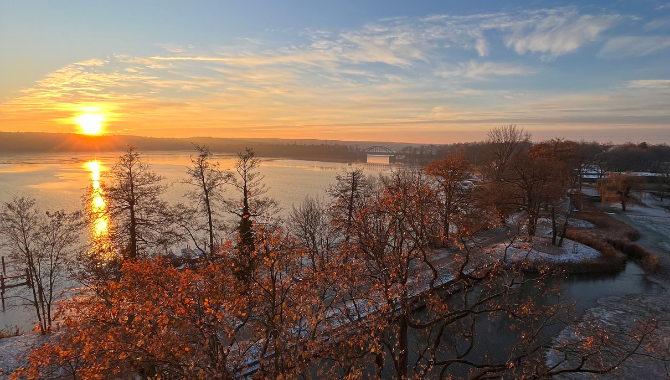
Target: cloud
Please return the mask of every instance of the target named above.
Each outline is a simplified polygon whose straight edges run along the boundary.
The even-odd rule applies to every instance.
[[[484,79],[490,76],[526,75],[535,74],[536,70],[529,67],[505,63],[483,62],[472,61],[465,63],[461,63],[457,69],[441,71],[437,74],[443,77],[464,77],[474,79]]]
[[[79,62],[74,65],[83,66],[103,66],[105,63],[105,61],[98,59],[90,59],[90,60]]]
[[[436,131],[461,122],[471,125],[524,121],[540,123],[544,121],[573,123],[589,121],[594,124],[645,116],[658,122],[668,119],[668,84],[663,80],[639,80],[605,91],[557,96],[552,90],[517,89],[505,91],[484,81],[510,76],[532,75],[540,70],[530,64],[498,60],[498,50],[507,48],[525,57],[516,57],[523,62],[533,53],[547,60],[573,52],[601,35],[623,17],[614,15],[581,14],[574,8],[460,16],[438,15],[422,18],[410,17],[381,20],[355,28],[336,30],[306,30],[289,41],[266,41],[238,39],[240,45],[197,48],[192,46],[160,45],[160,53],[144,56],[115,55],[106,60],[95,59],[71,64],[51,73],[10,101],[0,104],[0,129],[11,130],[30,124],[31,128],[74,128],[70,120],[83,107],[104,106],[109,116],[109,132],[178,131],[187,135],[194,130],[215,131],[220,135],[243,137],[249,131],[287,137],[288,130],[296,136],[311,137],[357,127],[380,133],[388,128],[403,130],[421,128]]]
[[[475,44],[475,48],[478,52],[480,57],[487,56],[489,51],[488,43],[483,39],[478,39]]]
[[[670,26],[670,18],[658,18],[660,19],[655,19],[651,21],[644,25],[643,29],[646,31],[649,31],[657,29],[665,28]]]
[[[670,88],[670,80],[635,80],[627,83],[627,87],[631,88],[654,89],[659,89]]]
[[[670,47],[670,36],[625,36],[623,37],[616,37],[609,40],[600,50],[597,55],[600,58],[610,59],[638,57],[649,55]]]
[[[188,61],[217,62],[235,66],[265,66],[283,64],[299,64],[314,65],[326,62],[336,61],[338,59],[329,52],[308,51],[306,52],[296,52],[292,54],[288,54],[275,52],[274,54],[262,55],[249,53],[233,57],[207,56],[173,56],[169,57],[161,56],[153,56],[148,59],[160,61]]]
[[[422,18],[406,18],[382,20],[359,29],[346,30],[339,33],[332,33],[324,31],[314,31],[309,35],[312,40],[311,49],[333,52],[340,59],[352,62],[379,62],[402,67],[411,67],[416,62],[434,60],[440,46],[456,47],[469,51],[475,51],[479,57],[489,56],[491,43],[487,39],[488,33],[503,34],[506,47],[512,49],[521,55],[528,53],[543,53],[543,59],[552,60],[559,56],[573,52],[589,42],[596,40],[603,32],[620,23],[623,17],[615,14],[582,14],[574,7],[532,11],[523,11],[462,16],[446,15],[434,15]]]
[[[185,51],[184,47],[174,44],[165,43],[163,44],[157,44],[157,46],[158,46],[169,52],[174,53],[181,53]]]
[[[596,40],[603,32],[620,23],[623,17],[616,14],[582,14],[574,7],[561,8],[464,16],[436,15],[421,19],[427,25],[432,25],[447,39],[466,49],[476,49],[481,57],[489,54],[489,43],[486,39],[486,34],[492,32],[498,34],[502,33],[506,47],[521,55],[528,53],[543,53],[542,60],[552,60],[559,56],[573,52],[589,42]]]
[[[616,25],[622,18],[617,15],[580,15],[573,9],[544,12],[540,12],[525,20],[511,22],[501,29],[512,31],[505,39],[506,46],[513,49],[520,55],[530,52],[547,53],[542,57],[547,61],[562,55],[573,52],[588,42],[592,41],[604,31]]]
[[[385,19],[356,28],[335,31],[321,30],[305,30],[300,34],[310,42],[269,49],[259,41],[214,55],[208,54],[192,54],[189,49],[167,44],[160,45],[173,55],[151,57],[155,62],[182,61],[206,61],[238,66],[267,66],[279,64],[300,64],[326,67],[332,69],[334,65],[382,63],[391,66],[407,69],[441,60],[444,56],[444,49],[461,49],[475,53],[479,57],[489,56],[492,44],[487,38],[487,34],[502,34],[506,47],[522,55],[529,53],[542,53],[543,60],[550,60],[576,50],[619,22],[623,18],[618,15],[598,15],[580,14],[575,7],[462,16],[446,15],[434,15],[427,17],[409,17]],[[252,49],[242,53],[243,49]]]
[[[669,9],[670,9],[670,3],[668,3],[663,5],[662,5],[656,8],[656,10]]]

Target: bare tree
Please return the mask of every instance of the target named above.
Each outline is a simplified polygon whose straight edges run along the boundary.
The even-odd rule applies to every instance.
[[[626,211],[626,207],[628,203],[628,199],[632,191],[635,191],[638,183],[638,178],[628,173],[611,173],[605,178],[600,180],[598,186],[598,191],[601,196],[602,201],[606,202],[610,200],[615,199],[619,201],[622,207],[622,211]]]
[[[54,212],[41,212],[35,205],[35,199],[20,197],[4,204],[0,216],[0,237],[4,246],[9,252],[9,257],[15,268],[26,274],[30,295],[19,296],[29,305],[34,308],[41,332],[46,333],[52,328],[54,304],[62,295],[67,277],[67,262],[73,258],[75,249],[79,241],[79,232],[83,227],[81,213],[67,213],[62,210]]]
[[[580,192],[582,189],[584,176],[591,165],[594,165],[597,155],[603,151],[603,146],[595,141],[587,143],[583,141],[578,143],[574,147],[575,151],[574,166],[576,174],[577,183],[577,187]]]
[[[297,238],[301,245],[307,249],[309,255],[308,259],[314,271],[333,260],[329,256],[334,252],[336,239],[335,232],[330,230],[330,221],[328,209],[324,203],[318,199],[306,197],[298,207],[293,207],[290,219],[290,225],[292,234]]]
[[[113,238],[122,248],[122,254],[124,258],[134,259],[146,253],[149,248],[154,247],[166,248],[170,243],[171,237],[166,228],[165,218],[166,203],[160,198],[166,189],[162,177],[153,172],[148,164],[142,160],[140,155],[135,147],[129,146],[126,152],[111,169],[105,181],[101,185],[107,201],[107,207],[102,211],[109,214],[113,226],[112,230]]]
[[[470,189],[465,182],[472,174],[472,167],[466,158],[458,152],[447,156],[440,160],[430,163],[424,170],[425,173],[433,178],[437,185],[440,196],[440,201],[442,229],[442,242],[446,245],[450,235],[450,229],[457,221],[457,215],[464,209],[469,198]]]
[[[335,215],[335,219],[336,227],[344,232],[345,240],[348,241],[352,233],[352,228],[354,224],[354,214],[361,209],[362,202],[367,188],[367,180],[361,168],[356,168],[344,172],[336,176],[336,184],[332,186],[328,189],[328,193],[334,201],[333,208]]]
[[[218,162],[213,162],[212,154],[207,146],[195,145],[198,155],[190,158],[192,165],[187,171],[188,177],[184,182],[193,188],[185,195],[195,207],[187,213],[194,215],[195,223],[187,223],[183,224],[196,247],[211,258],[217,254],[216,249],[217,232],[221,223],[218,219],[220,212],[219,207],[223,201],[225,186],[230,180],[231,174],[221,170]],[[204,246],[200,246],[201,242],[197,235],[203,229],[207,237]],[[184,207],[178,207],[175,211],[177,215],[185,213]]]
[[[530,175],[525,183],[519,183],[526,194],[526,200],[536,196],[540,206],[533,211],[531,205],[525,205],[525,210],[535,212],[535,223],[540,211],[539,207],[543,206],[550,212],[552,223],[552,244],[557,245],[558,225],[557,220],[561,209],[566,200],[568,189],[571,185],[571,178],[573,173],[579,170],[577,147],[574,142],[560,139],[553,139],[536,144],[528,151],[522,165],[527,168],[515,167],[516,173]],[[565,216],[565,224],[570,212],[570,205],[567,206]],[[579,185],[579,177],[576,182],[572,184],[573,187]],[[534,233],[535,227],[529,227],[529,236],[531,229]],[[535,186],[530,190],[528,186]],[[533,168],[537,170],[527,170]]]
[[[516,125],[511,124],[494,128],[489,131],[487,142],[490,148],[489,153],[489,159],[491,163],[490,174],[493,179],[501,179],[509,166],[519,154],[530,147],[530,140],[531,136],[529,132],[525,132],[522,128],[517,128]]]
[[[523,152],[530,148],[531,144],[530,139],[530,134],[512,124],[493,128],[488,134],[488,138],[487,142],[488,150],[486,164],[480,166],[483,177],[487,180],[482,192],[483,197],[489,205],[491,209],[495,211],[500,224],[505,224],[507,216],[514,211],[514,197],[515,193],[514,189],[510,188],[510,184],[504,180],[506,176],[509,176],[511,168],[518,160]]]

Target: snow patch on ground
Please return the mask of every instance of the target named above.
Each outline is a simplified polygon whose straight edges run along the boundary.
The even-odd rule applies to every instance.
[[[596,227],[593,223],[587,221],[575,219],[572,219],[568,221],[568,225],[571,227],[576,228],[582,228],[591,229]]]
[[[507,256],[506,261],[510,263],[514,263],[527,260],[537,264],[554,264],[577,263],[586,261],[600,259],[601,253],[595,249],[569,239],[565,239],[562,247],[552,247],[552,252],[547,252],[532,243],[517,243],[507,248],[507,244],[499,244],[493,247],[493,249],[498,257],[502,257],[507,249]]]
[[[8,379],[12,372],[21,367],[27,365],[27,358],[33,349],[44,344],[51,337],[41,335],[38,333],[26,333],[28,334],[18,336],[0,339],[0,380]]]
[[[597,187],[590,187],[584,186],[581,191],[581,193],[587,196],[591,196],[595,197],[600,195],[598,192],[598,191]]]

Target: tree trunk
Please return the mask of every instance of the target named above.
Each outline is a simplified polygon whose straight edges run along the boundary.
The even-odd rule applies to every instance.
[[[46,332],[43,326],[43,323],[39,305],[38,303],[38,299],[32,274],[31,268],[26,268],[26,277],[28,285],[31,289],[33,296],[33,304],[34,304],[40,327],[41,333],[45,334]]]
[[[130,206],[130,235],[129,250],[128,255],[131,260],[137,258],[137,223],[135,211],[134,202],[132,202]]]
[[[208,222],[209,241],[210,249],[209,255],[211,260],[211,256],[215,254],[214,249],[214,234],[212,216],[211,206],[210,204],[209,193],[206,187],[203,175],[203,187],[205,198],[204,200],[205,202],[207,212]]]
[[[568,225],[569,217],[571,215],[572,209],[572,202],[570,198],[570,202],[568,204],[568,209],[565,216],[565,220],[563,226],[559,242],[558,241],[558,246],[562,246],[567,229]],[[581,196],[580,194],[580,198],[581,200]]]
[[[403,311],[401,316],[399,319],[399,327],[400,329],[398,339],[398,347],[399,351],[398,356],[398,379],[405,379],[407,376],[408,367],[409,363],[408,342],[408,329],[409,323],[407,314],[409,311],[407,306],[403,306]]]
[[[451,195],[450,190],[446,185],[443,188],[445,195],[443,222],[443,246],[447,247],[449,243],[450,229],[450,220],[452,207],[452,199]]]
[[[350,193],[350,197],[348,207],[348,215],[345,240],[349,241],[350,236],[351,226],[353,222],[353,214],[354,208],[355,192],[357,187],[356,182],[356,175],[352,172],[352,179]]]
[[[556,245],[556,241],[558,232],[556,220],[556,217],[555,206],[551,205],[552,229],[552,245]]]
[[[579,190],[580,192],[582,191],[583,183],[583,171],[584,170],[580,169],[578,181]]]
[[[534,236],[536,232],[536,215],[533,214],[535,213],[529,212],[527,219],[528,227],[528,237],[530,238]]]
[[[382,349],[381,349],[376,353],[375,357],[376,371],[376,379],[381,380],[382,378],[384,366],[384,353]]]

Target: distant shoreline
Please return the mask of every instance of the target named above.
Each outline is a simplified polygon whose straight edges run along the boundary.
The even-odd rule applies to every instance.
[[[78,151],[74,152],[56,151],[48,151],[44,152],[34,151],[8,152],[4,152],[0,151],[0,164],[3,164],[3,158],[10,159],[14,159],[23,157],[30,158],[38,156],[62,156],[72,158],[68,155],[76,154],[77,155],[84,155],[94,153],[112,156],[120,156],[125,151],[121,150],[115,150],[113,151]],[[258,155],[259,158],[265,160],[287,160],[312,161],[338,163],[365,164],[365,160],[350,160],[338,158],[326,157],[296,156],[270,156]],[[144,151],[140,150],[140,154],[171,154],[190,155],[194,154],[194,150],[158,150]],[[228,156],[234,158],[238,154],[235,152],[214,152],[218,155]],[[88,159],[84,159],[86,162]]]
[[[189,138],[163,138],[132,136],[109,135],[95,136],[76,134],[29,132],[0,132],[0,155],[29,154],[96,153],[109,153],[124,152],[130,144],[142,152],[194,152],[194,145],[205,145],[214,153],[235,154],[249,148],[253,148],[259,157],[266,157],[335,162],[365,162],[364,149],[375,144],[360,142],[352,145],[345,142],[327,140],[236,139],[199,137]],[[397,148],[401,144],[393,143],[393,147]]]

